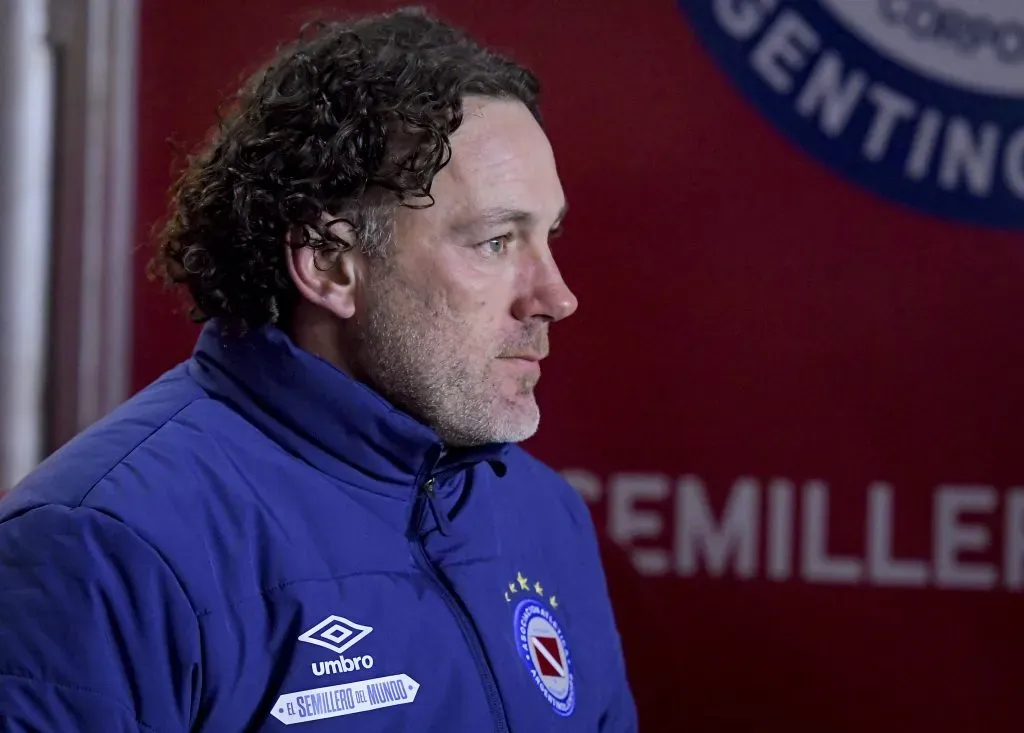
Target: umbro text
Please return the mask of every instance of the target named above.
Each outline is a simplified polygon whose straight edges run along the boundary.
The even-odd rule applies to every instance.
[[[311,664],[313,674],[317,676],[345,673],[360,670],[367,670],[372,668],[374,663],[373,657],[369,655],[364,655],[360,657],[347,658],[343,655],[335,659],[325,661],[315,662]]]

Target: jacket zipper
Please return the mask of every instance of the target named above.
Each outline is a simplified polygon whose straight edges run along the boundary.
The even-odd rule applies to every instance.
[[[447,584],[428,556],[420,538],[419,529],[420,517],[427,507],[420,505],[417,509],[416,524],[411,541],[417,561],[435,585],[456,621],[469,647],[484,687],[489,707],[496,723],[497,733],[509,733],[509,728],[497,684],[483,651],[479,638],[460,602],[448,588]],[[424,492],[426,501],[431,501],[436,481],[432,476],[420,483],[420,489]]]

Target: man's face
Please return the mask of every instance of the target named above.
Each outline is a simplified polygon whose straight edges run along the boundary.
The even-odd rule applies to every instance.
[[[540,416],[533,390],[540,377],[540,360],[549,353],[549,324],[573,314],[578,304],[556,267],[548,242],[560,226],[566,204],[548,139],[525,106],[517,102],[470,98],[464,103],[465,121],[452,138],[452,161],[436,176],[431,189],[435,203],[423,210],[400,207],[396,215],[395,248],[387,258],[369,262],[367,287],[361,288],[355,317],[357,366],[375,387],[399,407],[424,420],[451,446],[525,440],[536,432]]]

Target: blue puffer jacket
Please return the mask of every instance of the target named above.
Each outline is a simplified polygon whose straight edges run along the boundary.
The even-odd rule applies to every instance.
[[[636,719],[590,516],[578,495],[555,473],[513,445],[447,453],[433,433],[330,365],[297,348],[273,327],[225,342],[212,322],[205,327],[192,357],[57,452],[0,503],[0,728],[4,731],[214,731],[276,731],[295,724],[299,733],[406,731],[539,733],[543,731],[634,732]]]

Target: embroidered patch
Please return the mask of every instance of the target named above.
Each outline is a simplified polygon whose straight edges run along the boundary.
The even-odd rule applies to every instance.
[[[369,711],[393,706],[409,704],[415,701],[420,685],[405,673],[350,683],[286,693],[278,698],[272,711],[272,716],[286,725],[308,722]]]
[[[547,606],[532,598],[527,598],[517,605],[514,615],[514,626],[519,654],[532,678],[552,708],[561,716],[570,716],[575,708],[576,695],[571,656],[563,633],[553,613]]]

